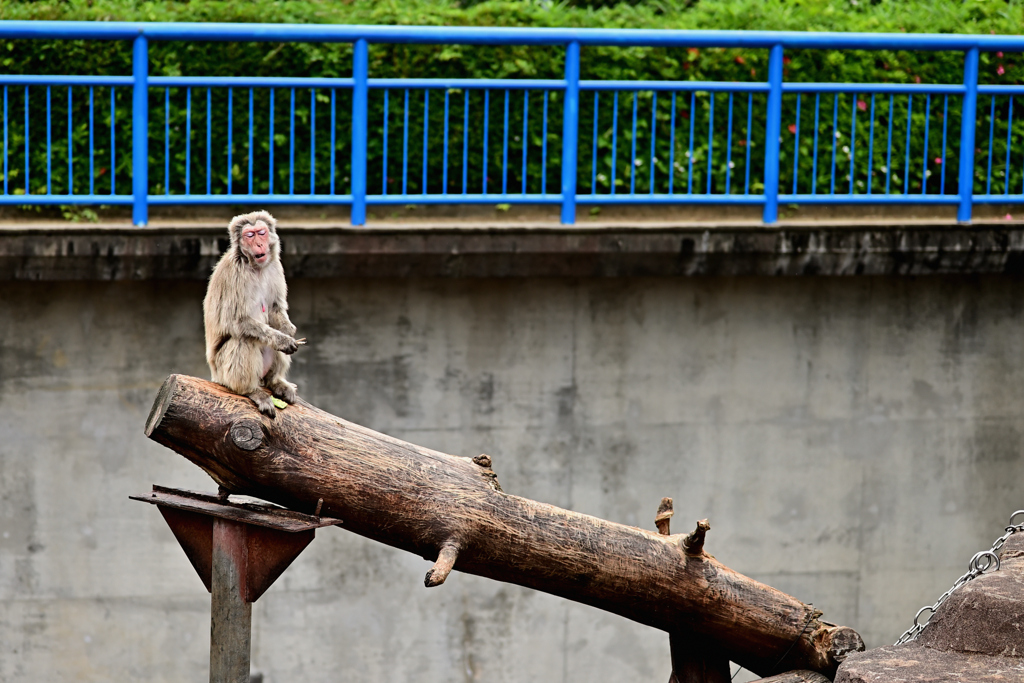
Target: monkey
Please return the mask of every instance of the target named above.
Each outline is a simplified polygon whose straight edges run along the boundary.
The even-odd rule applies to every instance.
[[[272,418],[277,414],[272,399],[260,387],[266,387],[273,396],[291,405],[298,400],[297,387],[285,379],[291,361],[290,357],[306,339],[294,339],[296,328],[288,317],[287,287],[280,259],[280,244],[276,229],[276,220],[266,211],[256,211],[234,217],[228,227],[230,241],[228,249],[218,262],[210,279],[203,304],[205,331],[206,357],[214,380],[233,392],[251,399],[262,413]]]

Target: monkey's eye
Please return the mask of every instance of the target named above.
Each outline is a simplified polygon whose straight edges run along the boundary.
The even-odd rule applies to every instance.
[[[261,236],[265,236],[267,233],[266,229],[262,229],[257,232],[257,234],[259,234]]]
[[[247,232],[243,233],[244,237],[248,239],[252,239],[254,237],[255,233],[254,231],[245,231]]]

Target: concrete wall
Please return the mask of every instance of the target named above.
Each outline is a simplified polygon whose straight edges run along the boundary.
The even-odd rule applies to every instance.
[[[661,496],[675,497],[677,530],[706,515],[713,523],[706,548],[726,564],[813,603],[831,620],[858,628],[871,647],[889,643],[962,572],[972,553],[988,547],[1013,510],[1024,507],[1024,371],[1024,296],[1013,278],[956,276],[943,278],[413,279],[293,280],[292,317],[311,344],[296,355],[293,376],[306,398],[331,412],[418,444],[462,455],[490,454],[506,491],[649,529]],[[200,282],[1,282],[0,287],[0,681],[205,681],[208,673],[209,598],[156,510],[126,498],[157,484],[210,490],[213,482],[182,458],[144,438],[142,426],[158,386],[171,371],[208,376],[203,359]],[[423,589],[424,560],[335,529],[326,529],[255,607],[253,665],[268,681],[666,681],[670,670],[666,635],[550,596],[457,573],[440,589]]]

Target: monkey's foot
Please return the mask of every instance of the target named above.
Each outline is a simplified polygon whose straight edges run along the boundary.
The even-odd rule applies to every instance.
[[[258,389],[246,396],[255,403],[260,412],[271,418],[276,417],[276,410],[273,404],[272,399],[267,393]]]
[[[274,396],[284,401],[289,404],[294,404],[298,399],[296,384],[281,380],[268,387]]]

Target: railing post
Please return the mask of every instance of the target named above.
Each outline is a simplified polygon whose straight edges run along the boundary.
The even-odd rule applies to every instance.
[[[141,33],[134,39],[133,53],[132,144],[133,223],[137,226],[145,226],[148,222],[148,47],[147,38]]]
[[[979,50],[976,46],[966,52],[964,70],[964,83],[966,90],[963,99],[962,107],[958,189],[960,197],[957,214],[957,222],[970,223],[972,215],[975,150],[975,133],[977,109]]]
[[[355,226],[365,225],[366,214],[367,129],[368,119],[368,44],[365,38],[355,40],[353,55],[353,75],[354,83],[353,92],[351,173],[351,192],[352,196],[351,215],[351,224]]]
[[[562,184],[561,224],[574,224],[576,212],[578,132],[579,94],[579,72],[580,46],[578,41],[572,41],[566,47],[565,75],[566,85],[564,99],[562,164]]]
[[[776,223],[778,215],[778,200],[782,95],[783,63],[783,46],[778,43],[770,48],[768,71],[768,91],[764,171],[764,189],[765,203],[763,211],[763,222],[767,224]]]

